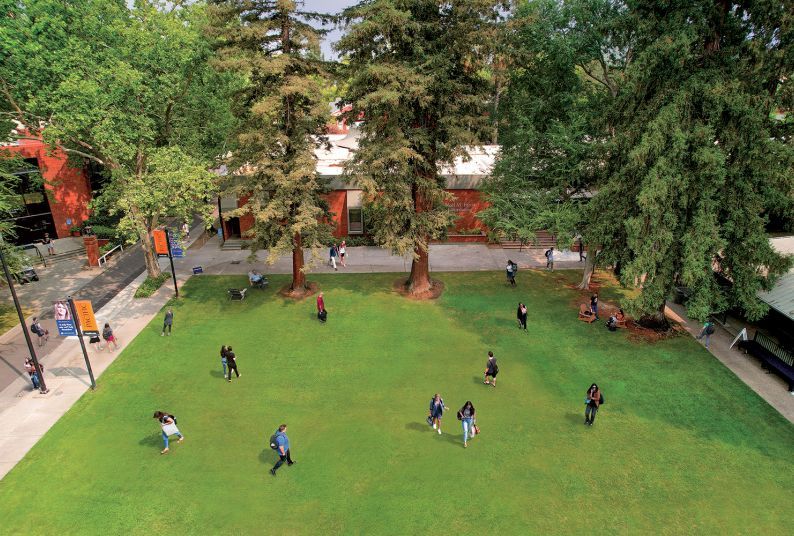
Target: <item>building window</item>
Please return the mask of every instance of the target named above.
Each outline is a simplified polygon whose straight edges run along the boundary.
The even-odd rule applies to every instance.
[[[356,208],[348,208],[348,234],[363,234],[363,215],[361,206]]]

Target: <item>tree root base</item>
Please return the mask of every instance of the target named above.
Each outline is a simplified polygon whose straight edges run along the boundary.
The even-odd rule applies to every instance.
[[[292,289],[287,285],[279,290],[278,294],[285,298],[296,300],[302,300],[317,293],[319,289],[318,284],[313,282],[307,282],[305,288]]]
[[[410,299],[419,300],[429,300],[438,298],[443,293],[444,287],[443,282],[436,280],[431,280],[431,288],[422,292],[413,292],[409,287],[404,278],[400,278],[393,283],[393,289],[402,296]]]

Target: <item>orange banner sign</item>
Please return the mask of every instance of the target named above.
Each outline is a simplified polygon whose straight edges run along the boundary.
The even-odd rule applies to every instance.
[[[96,320],[94,314],[91,302],[87,300],[75,300],[74,305],[77,317],[79,320],[81,329],[84,334],[98,336],[99,332]]]
[[[157,255],[161,255],[168,256],[169,251],[165,231],[159,229],[153,231],[153,235],[155,246],[155,251]]]

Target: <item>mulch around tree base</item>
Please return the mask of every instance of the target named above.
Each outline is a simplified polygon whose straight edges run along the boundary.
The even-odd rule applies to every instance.
[[[279,295],[286,298],[297,300],[302,300],[317,293],[319,289],[318,284],[313,282],[307,282],[306,287],[302,289],[291,289],[289,285],[284,286],[279,291]]]
[[[404,278],[400,278],[394,282],[393,289],[400,295],[410,299],[419,300],[437,299],[443,292],[444,286],[443,282],[436,280],[431,280],[431,288],[425,292],[417,293],[411,292],[408,287]]]

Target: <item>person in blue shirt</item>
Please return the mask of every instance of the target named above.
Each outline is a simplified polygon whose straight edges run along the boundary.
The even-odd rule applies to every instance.
[[[329,260],[335,271],[338,271],[337,264],[338,249],[336,244],[332,244],[329,251]]]
[[[281,424],[278,429],[276,436],[277,452],[279,459],[270,471],[273,476],[276,476],[277,469],[283,465],[285,461],[289,467],[295,463],[291,458],[289,439],[286,434],[287,426],[286,424]]]

